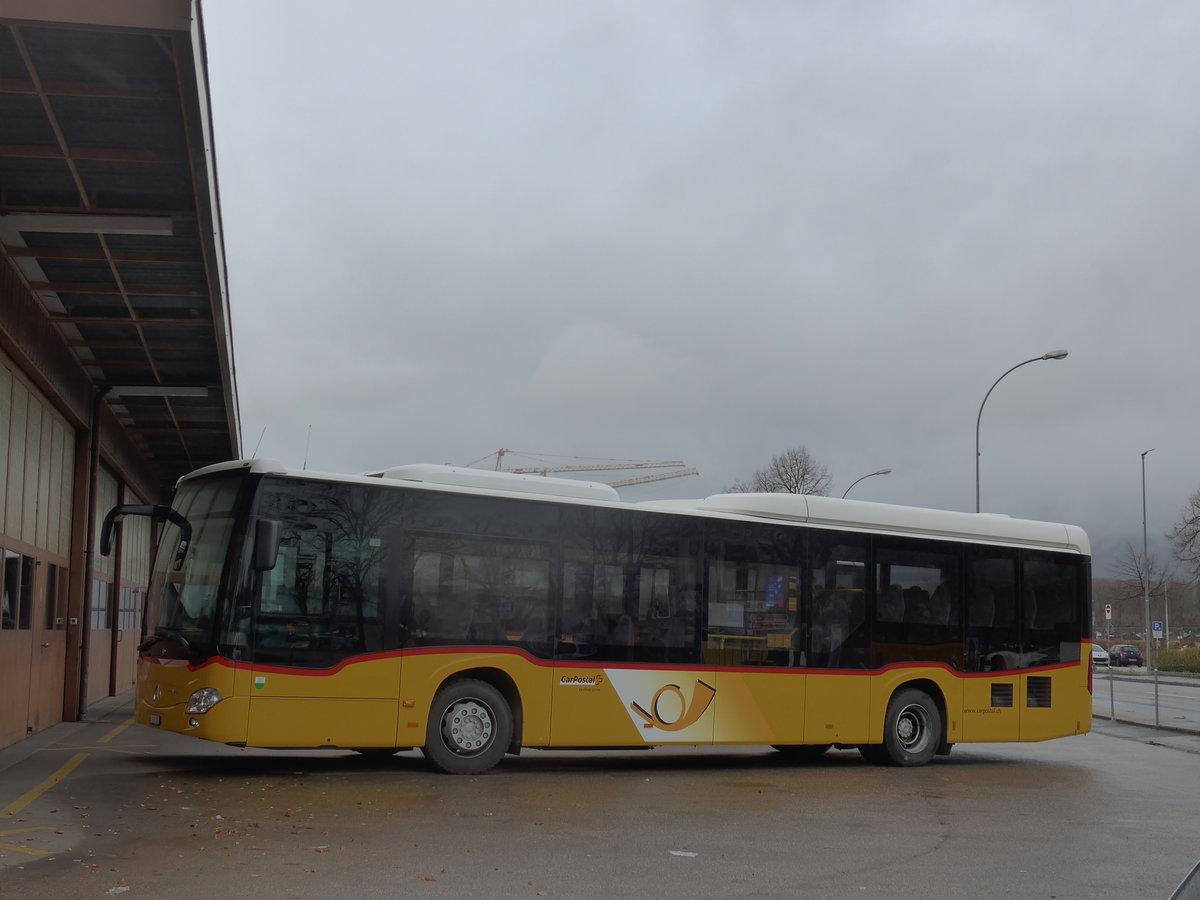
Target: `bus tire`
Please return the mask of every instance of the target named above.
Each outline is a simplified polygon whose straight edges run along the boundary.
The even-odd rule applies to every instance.
[[[507,702],[501,693],[489,683],[473,679],[461,679],[444,685],[435,696],[428,719],[426,740],[422,750],[426,758],[436,769],[448,774],[480,774],[494,767],[504,755],[512,739],[513,717]]]
[[[942,716],[936,703],[926,692],[913,688],[906,688],[895,693],[889,702],[885,717],[883,745],[860,746],[860,752],[868,762],[896,766],[923,766],[933,758],[942,742]]]

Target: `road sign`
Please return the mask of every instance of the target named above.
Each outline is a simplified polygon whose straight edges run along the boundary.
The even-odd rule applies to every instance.
[[[1111,604],[1105,604],[1105,614],[1106,620],[1111,621],[1112,617],[1112,608]]]
[[[1155,639],[1162,639],[1163,635],[1163,622],[1159,621],[1152,622],[1153,635]]]

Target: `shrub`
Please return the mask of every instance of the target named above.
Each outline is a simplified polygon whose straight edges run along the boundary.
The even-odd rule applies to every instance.
[[[1157,654],[1156,667],[1161,671],[1168,671],[1200,673],[1200,648],[1190,648],[1178,650],[1162,650]]]

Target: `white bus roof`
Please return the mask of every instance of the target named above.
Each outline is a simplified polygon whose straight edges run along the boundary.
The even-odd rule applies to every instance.
[[[500,491],[541,495],[550,497],[620,502],[619,493],[610,485],[588,481],[430,464],[410,464],[367,473],[371,477],[410,481]]]
[[[1041,546],[1091,555],[1087,534],[1077,526],[1013,518],[1004,515],[951,511],[818,496],[781,493],[736,493],[714,495],[702,500],[639,503],[642,508],[656,508],[676,512],[692,511],[789,521],[812,525],[860,531],[895,533],[917,536]]]
[[[1041,547],[1091,555],[1087,534],[1077,526],[1013,518],[1003,515],[960,512],[809,495],[781,493],[741,493],[713,495],[703,499],[623,502],[614,488],[603,483],[431,464],[404,465],[355,475],[292,469],[273,459],[249,459],[212,465],[188,474],[180,482],[204,475],[240,470],[255,474],[270,474],[353,482],[400,481],[448,489],[457,493],[478,493],[549,500],[554,499],[660,512],[763,521],[769,520],[854,531]]]

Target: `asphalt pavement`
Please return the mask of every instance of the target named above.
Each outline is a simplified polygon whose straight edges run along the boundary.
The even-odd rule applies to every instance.
[[[416,752],[382,760],[351,753],[247,750],[202,742],[132,724],[132,692],[91,705],[83,722],[62,723],[0,752],[0,896],[7,900],[61,900],[152,892],[189,900],[251,890],[263,896],[354,900],[453,891],[457,897],[592,898],[630,893],[638,885],[664,900],[745,897],[1058,897],[1131,896],[1164,897],[1195,861],[1194,815],[1187,790],[1200,749],[1200,732],[1093,719],[1093,734],[1036,744],[968,745],[920,770],[867,766],[854,751],[834,751],[818,763],[798,764],[761,747],[606,754],[556,752],[511,758],[486,778],[451,778],[433,773]],[[1060,821],[1100,823],[1114,805],[1125,818],[1083,829],[1064,829]],[[1057,810],[1061,818],[1029,814],[1043,808]]]

